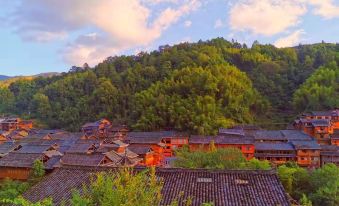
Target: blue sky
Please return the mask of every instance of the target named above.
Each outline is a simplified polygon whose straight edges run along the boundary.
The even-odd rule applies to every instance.
[[[251,45],[253,41],[257,40],[261,43],[269,43],[281,47],[320,42],[339,42],[339,0],[334,0],[99,0],[0,0],[0,41],[1,45],[0,56],[0,74],[7,75],[30,75],[45,72],[59,72],[68,71],[72,65],[81,65],[86,62],[92,67],[109,56],[125,54],[135,54],[141,51],[150,51],[164,44],[175,44],[186,41],[191,42],[219,37],[231,40],[232,39]]]

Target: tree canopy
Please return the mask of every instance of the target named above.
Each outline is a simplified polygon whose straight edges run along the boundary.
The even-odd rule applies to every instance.
[[[188,147],[184,147],[176,151],[176,159],[174,162],[174,166],[178,167],[187,168],[196,168],[219,169],[261,169],[266,170],[271,169],[270,163],[267,161],[260,161],[256,159],[252,159],[247,161],[240,150],[236,148],[226,148],[220,149],[215,147],[212,141],[208,150],[199,149],[195,151],[190,151]]]
[[[288,163],[290,164],[283,165],[278,168],[278,174],[281,181],[286,191],[294,198],[300,201],[303,205],[328,206],[334,206],[339,204],[339,169],[336,165],[332,164],[327,164],[322,167],[317,169],[313,171],[308,171],[305,169],[298,166],[294,163]]]
[[[228,41],[222,38],[218,38],[194,43],[184,43],[172,46],[165,45],[150,53],[142,52],[136,55],[109,57],[93,68],[85,67],[59,76],[31,78],[19,78],[10,81],[0,82],[0,114],[15,114],[29,118],[33,118],[45,123],[47,127],[77,131],[83,123],[106,117],[117,123],[122,123],[132,127],[144,130],[157,129],[169,129],[187,130],[192,133],[215,134],[217,126],[227,126],[237,123],[249,123],[264,124],[285,123],[289,121],[299,112],[314,109],[326,109],[338,106],[337,96],[339,53],[339,45],[322,43],[310,45],[302,45],[292,48],[277,48],[272,45],[265,45],[255,42],[251,47],[234,41]]]

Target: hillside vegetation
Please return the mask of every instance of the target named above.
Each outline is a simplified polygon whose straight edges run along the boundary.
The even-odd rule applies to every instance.
[[[103,117],[107,117],[117,123],[125,123],[135,129],[144,130],[177,129],[202,134],[215,134],[218,127],[225,127],[241,123],[250,123],[266,125],[275,124],[282,126],[297,114],[305,110],[324,109],[339,107],[338,96],[338,84],[339,44],[325,44],[301,45],[294,48],[283,48],[279,49],[271,45],[262,45],[255,41],[251,47],[234,42],[230,42],[220,38],[208,41],[200,41],[196,43],[185,43],[173,46],[162,46],[156,51],[130,56],[109,57],[104,61],[93,68],[67,73],[49,78],[41,77],[30,80],[24,79],[13,82],[6,88],[0,89],[0,113],[12,113],[42,120],[50,127],[78,130],[81,124]]]

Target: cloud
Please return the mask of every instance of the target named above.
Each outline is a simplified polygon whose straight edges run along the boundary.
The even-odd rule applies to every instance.
[[[184,26],[187,28],[191,26],[192,25],[192,21],[188,20],[184,22]]]
[[[214,25],[214,27],[215,29],[220,28],[224,26],[224,24],[221,19],[217,19]]]
[[[333,1],[331,0],[305,0],[305,2],[307,2],[315,7],[313,11],[314,14],[319,15],[327,19],[336,18],[334,17],[339,17],[339,6],[334,5]]]
[[[280,48],[283,47],[289,47],[294,46],[298,44],[302,41],[302,37],[305,33],[305,31],[301,29],[299,30],[297,30],[285,37],[278,39],[274,44],[275,46]]]
[[[31,1],[21,0],[21,4],[17,8],[11,20],[11,22],[16,31],[24,40],[44,42],[59,39],[68,39],[67,45],[62,51],[64,55],[63,59],[69,63],[81,65],[86,61],[92,65],[96,64],[104,59],[108,56],[117,54],[122,51],[136,47],[147,46],[162,35],[163,31],[177,22],[181,17],[190,13],[200,7],[201,4],[199,0],[185,0],[180,2],[168,0],[94,0],[48,0],[29,0]],[[151,9],[145,3],[145,1],[152,3],[162,3],[160,2],[174,3],[174,5],[168,6],[157,14],[153,14]],[[66,37],[77,34],[74,40]],[[90,33],[87,31],[96,31]]]
[[[255,34],[260,34],[268,36],[274,35],[283,31],[300,23],[300,17],[305,14],[307,10],[304,4],[297,0],[286,0],[282,1],[276,0],[245,0],[234,4],[231,9],[229,13],[230,17],[229,23],[232,30],[239,31],[249,31]]]

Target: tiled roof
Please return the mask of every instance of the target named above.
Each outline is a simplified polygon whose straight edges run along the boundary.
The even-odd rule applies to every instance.
[[[77,143],[73,144],[66,152],[67,153],[87,153],[90,148],[93,147],[93,143],[89,142],[87,143],[80,143],[82,144]]]
[[[20,150],[16,151],[16,153],[31,154],[41,154],[45,151],[47,150],[52,146],[48,145],[23,145],[23,147],[19,149]]]
[[[334,151],[338,150],[339,152],[339,146],[335,145],[320,145],[321,149],[321,151]]]
[[[339,139],[339,130],[338,129],[334,129],[334,131],[332,135],[331,136],[332,139]]]
[[[35,132],[38,134],[53,134],[68,133],[66,131],[59,129],[55,129],[51,130],[39,130]]]
[[[157,138],[174,137],[183,136],[187,136],[187,134],[179,132],[173,131],[158,131],[156,132],[129,132],[127,135],[128,138]]]
[[[118,132],[122,130],[128,130],[128,127],[125,125],[113,125],[110,129],[111,132]]]
[[[328,110],[330,111],[313,111],[309,113],[313,116],[331,116],[332,114],[332,110]]]
[[[138,138],[132,137],[127,137],[126,140],[129,144],[158,144],[162,142],[162,138],[156,137],[141,137],[143,138],[136,137]]]
[[[262,142],[258,142],[256,143],[255,144],[255,150],[258,151],[262,150],[263,151],[273,150],[282,151],[282,150],[289,151],[294,151],[294,146],[289,143],[268,143]]]
[[[238,129],[234,129],[220,128],[219,131],[219,135],[226,134],[230,134],[241,135],[245,135],[244,132],[242,128]]]
[[[335,156],[339,157],[339,146],[333,145],[321,145],[321,147],[320,145],[321,149],[320,153],[322,157],[322,155],[329,156]]]
[[[259,141],[262,140],[285,141],[292,140],[312,140],[313,138],[307,134],[302,131],[298,130],[261,130],[256,132],[255,131],[254,136],[255,140]]]
[[[43,155],[44,154],[26,154],[22,153],[10,152],[9,154],[0,159],[0,167],[25,167],[29,168],[33,166],[34,161],[38,159],[42,159]]]
[[[110,159],[113,162],[106,164],[109,166],[134,166],[141,161],[142,161],[142,159],[138,157],[138,155],[128,150],[127,149],[126,154],[122,153],[117,153],[114,151],[112,151],[105,153],[106,157]]]
[[[285,154],[271,153],[256,153],[253,155],[257,158],[262,157],[266,158],[269,157],[288,157],[292,158],[296,157],[296,154],[294,153]]]
[[[46,161],[44,165],[46,170],[47,168],[48,170],[53,169],[56,164],[58,164],[61,158],[61,156],[55,156],[51,157],[47,162]]]
[[[96,122],[89,122],[91,123],[87,123],[82,126],[82,128],[91,127],[99,127],[100,125],[100,123]]]
[[[14,151],[16,148],[20,147],[20,145],[16,143],[10,142],[6,142],[2,144],[0,144],[0,157],[9,153],[10,152]]]
[[[162,192],[163,200],[161,205],[168,205],[182,194],[182,197],[179,198],[179,205],[183,205],[183,200],[192,199],[192,206],[199,206],[203,203],[212,202],[218,206],[225,206],[229,205],[238,206],[253,206],[257,205],[260,206],[264,205],[269,206],[286,206],[290,205],[288,198],[275,172],[271,171],[242,171],[212,170],[171,169],[158,169],[156,175],[162,178],[164,182]],[[71,192],[73,188],[81,189],[83,184],[88,184],[91,176],[93,178],[93,173],[104,170],[108,170],[108,168],[98,168],[66,167],[56,169],[54,172],[48,175],[41,181],[26,192],[23,196],[29,200],[35,202],[43,199],[47,197],[51,197],[56,205],[60,205],[63,200],[68,201],[71,197]]]
[[[326,119],[314,119],[310,121],[313,126],[329,126],[330,124],[330,120]]]
[[[152,152],[152,150],[150,146],[136,145],[130,145],[129,144],[128,149],[135,153],[139,155],[144,155],[150,152]]]
[[[318,141],[310,141],[296,140],[292,140],[291,143],[296,149],[313,149],[320,150],[320,147],[318,143],[316,142]]]
[[[254,139],[250,137],[236,135],[232,135],[224,134],[225,135],[213,136],[208,136],[192,135],[189,140],[189,143],[192,144],[208,144],[212,141],[214,141],[215,144],[254,144]]]
[[[255,140],[286,140],[286,139],[281,132],[282,131],[276,130],[259,130],[254,133],[254,136]]]
[[[286,139],[289,140],[313,140],[313,138],[309,135],[303,132],[304,131],[296,130],[281,130],[281,132]]]
[[[105,156],[104,154],[97,154],[99,153],[91,154],[71,154],[67,153],[61,158],[60,162],[64,165],[68,165],[87,166],[98,166]]]

